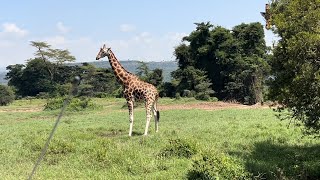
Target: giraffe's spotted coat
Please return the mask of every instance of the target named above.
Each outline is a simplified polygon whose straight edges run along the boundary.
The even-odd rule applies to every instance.
[[[108,57],[111,66],[116,77],[118,82],[122,84],[124,91],[124,96],[127,101],[129,112],[129,120],[130,124],[129,135],[130,137],[132,135],[133,121],[133,103],[136,101],[144,101],[146,110],[147,118],[146,126],[144,135],[147,135],[151,116],[152,111],[155,118],[155,124],[156,132],[158,131],[159,113],[157,109],[157,101],[159,97],[158,91],[157,91],[156,87],[148,83],[141,80],[135,75],[131,73],[124,69],[113,53],[110,48],[108,48],[104,45],[100,50],[96,58],[98,60],[106,56]]]

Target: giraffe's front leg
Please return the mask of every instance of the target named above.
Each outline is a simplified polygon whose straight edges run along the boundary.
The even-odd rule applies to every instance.
[[[133,114],[133,101],[127,101],[128,108],[129,112],[129,119],[130,125],[129,132],[129,136],[132,136],[133,124],[133,119],[134,121]]]

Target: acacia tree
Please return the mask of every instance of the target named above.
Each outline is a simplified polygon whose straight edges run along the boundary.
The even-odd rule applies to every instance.
[[[51,82],[53,82],[54,76],[56,74],[58,66],[62,65],[65,62],[71,62],[75,61],[75,57],[71,55],[69,51],[66,48],[65,50],[61,49],[52,49],[50,45],[45,42],[41,42],[31,41],[31,46],[35,47],[37,49],[34,55],[37,57],[35,58],[40,58],[47,64],[46,68],[50,75]]]
[[[72,56],[68,50],[52,49],[51,46],[44,42],[37,42],[31,41],[31,45],[37,48],[35,54],[35,58],[29,59],[26,65],[19,64],[7,66],[7,70],[9,71],[6,76],[6,79],[9,79],[8,84],[15,87],[18,95],[27,96],[34,96],[41,92],[53,92],[57,88],[57,84],[63,83],[67,79],[61,79],[61,77],[67,77],[61,75],[67,73],[59,70],[67,68],[61,68],[64,62],[71,62],[75,60],[74,56]]]
[[[270,85],[270,98],[283,106],[279,110],[286,108],[290,111],[290,117],[304,124],[308,133],[313,133],[319,136],[320,130],[320,34],[320,0],[276,0],[271,4],[272,22],[274,26],[273,31],[281,38],[273,51],[273,57],[271,61],[272,73],[272,77]]]

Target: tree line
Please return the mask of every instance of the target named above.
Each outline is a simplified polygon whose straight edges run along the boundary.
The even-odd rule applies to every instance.
[[[266,47],[263,25],[257,22],[247,24],[243,23],[230,29],[214,25],[209,22],[195,23],[195,30],[183,38],[180,45],[175,48],[174,52],[179,68],[171,73],[172,82],[163,82],[162,69],[149,70],[145,63],[141,63],[136,73],[140,78],[157,86],[162,97],[192,97],[203,100],[217,100],[234,101],[250,105],[269,100],[278,103],[280,112],[285,109],[289,111],[289,117],[297,120],[298,124],[302,122],[310,133],[319,133],[320,127],[320,58],[320,28],[319,24],[320,18],[320,5],[319,0],[273,0],[270,7],[272,31],[279,36],[279,40],[274,47]],[[36,48],[35,57],[28,60],[25,65],[21,64],[12,65],[7,67],[8,72],[6,77],[9,81],[8,85],[13,87],[17,96],[38,96],[42,95],[57,96],[64,95],[70,86],[71,78],[79,74],[82,78],[81,95],[86,96],[104,97],[109,96],[118,97],[122,95],[121,88],[110,69],[97,68],[85,63],[81,66],[67,66],[64,62],[71,62],[75,60],[68,50],[53,49],[46,42],[31,42],[32,46]]]

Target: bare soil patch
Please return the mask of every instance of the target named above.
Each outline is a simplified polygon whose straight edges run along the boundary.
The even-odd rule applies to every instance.
[[[43,110],[43,107],[27,107],[23,108],[16,108],[4,109],[0,109],[0,112],[39,112]]]
[[[269,106],[262,106],[258,104],[254,105],[244,105],[235,103],[221,102],[200,102],[202,103],[183,104],[179,104],[173,105],[175,104],[167,105],[163,105],[159,104],[158,106],[159,110],[164,110],[179,109],[183,110],[184,109],[193,109],[212,110],[231,109],[242,109],[261,108],[269,108]]]

